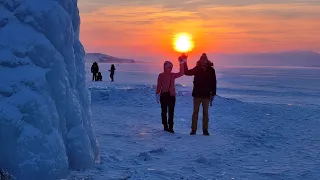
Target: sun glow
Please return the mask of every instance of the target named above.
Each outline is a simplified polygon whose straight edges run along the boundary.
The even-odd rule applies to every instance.
[[[179,52],[183,52],[183,53],[191,51],[194,47],[194,44],[192,40],[192,36],[190,34],[186,33],[179,33],[175,35],[173,39],[173,46],[175,50]]]

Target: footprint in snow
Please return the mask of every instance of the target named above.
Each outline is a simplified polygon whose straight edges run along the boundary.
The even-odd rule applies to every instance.
[[[203,155],[199,156],[196,160],[196,162],[203,164],[208,164],[206,165],[210,164],[210,161],[204,156]]]
[[[155,149],[148,152],[152,154],[157,154],[164,153],[165,152],[165,148],[157,148],[159,149]]]
[[[140,160],[143,161],[151,161],[152,160],[152,156],[147,152],[143,152],[141,153],[136,157]]]

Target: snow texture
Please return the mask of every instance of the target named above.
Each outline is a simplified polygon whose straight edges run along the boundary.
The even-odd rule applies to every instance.
[[[85,53],[82,45],[79,40],[79,33],[80,19],[76,0],[0,0],[0,119],[0,167],[5,169],[18,179],[58,179],[66,176],[70,169],[80,170],[93,167],[95,162],[99,162],[99,149],[91,124],[90,100],[86,85],[86,81],[84,57]]]
[[[155,101],[155,86],[157,75],[162,69],[162,65],[138,64],[122,64],[116,67],[115,82],[111,83],[108,77],[110,64],[99,64],[105,81],[100,82],[88,82],[89,88],[91,92],[93,125],[96,130],[97,137],[101,143],[101,164],[97,165],[95,169],[83,172],[71,171],[70,179],[118,180],[122,179],[139,180],[233,180],[298,180],[302,179],[309,180],[320,179],[320,115],[319,111],[320,75],[320,68],[254,68],[216,67],[218,82],[218,95],[210,109],[209,136],[202,136],[201,125],[201,112],[199,116],[199,128],[195,136],[189,136],[191,123],[192,109],[192,77],[183,77],[176,80],[177,100],[175,111],[175,135],[162,131],[160,105]],[[90,64],[87,64],[88,80],[91,81]],[[177,73],[178,66],[174,66]]]

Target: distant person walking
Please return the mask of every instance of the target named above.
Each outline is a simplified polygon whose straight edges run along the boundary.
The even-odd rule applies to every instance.
[[[91,67],[91,73],[93,74],[92,79],[92,81],[97,81],[97,75],[99,71],[99,67],[97,63],[98,62],[94,62],[92,66]]]
[[[174,133],[173,127],[174,123],[174,111],[176,100],[175,83],[175,79],[180,77],[183,76],[184,72],[184,63],[186,62],[186,58],[188,57],[182,56],[179,57],[180,68],[180,72],[178,73],[172,73],[173,64],[169,61],[165,61],[164,64],[164,72],[160,74],[159,74],[157,83],[156,96],[156,101],[161,103],[161,111],[162,123],[164,127],[164,130],[170,132],[170,133]],[[168,117],[167,119],[167,115],[168,113]]]
[[[113,63],[111,66],[111,69],[109,70],[110,74],[111,82],[114,82],[114,76],[115,72],[116,68],[115,70],[115,66]]]
[[[186,62],[185,67],[185,75],[190,76],[194,76],[194,85],[192,94],[193,98],[193,106],[194,106],[192,118],[191,135],[195,135],[197,130],[198,116],[201,103],[202,104],[203,110],[203,125],[202,129],[203,131],[203,135],[209,135],[208,129],[209,117],[209,105],[212,106],[212,102],[216,94],[216,86],[217,82],[215,69],[213,67],[213,63],[209,61],[205,53],[203,53],[195,68],[189,70]]]

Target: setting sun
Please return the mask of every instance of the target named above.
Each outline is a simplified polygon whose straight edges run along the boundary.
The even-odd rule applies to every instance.
[[[178,33],[180,34],[176,34],[173,40],[173,45],[175,50],[179,52],[188,52],[192,50],[194,46],[194,44],[192,40],[192,36],[190,34],[186,33]]]

